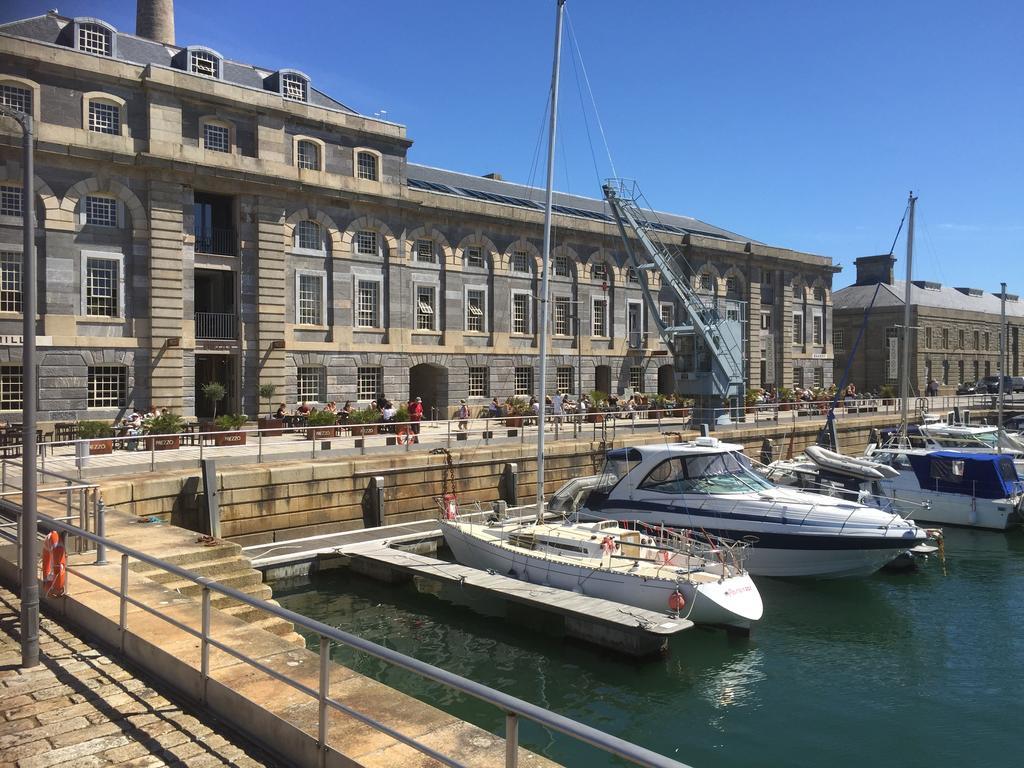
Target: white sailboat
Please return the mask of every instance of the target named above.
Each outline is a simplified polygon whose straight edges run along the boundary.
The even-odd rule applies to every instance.
[[[483,524],[462,518],[448,505],[440,523],[446,543],[459,563],[625,604],[683,615],[695,622],[746,628],[763,614],[760,594],[742,565],[746,546],[709,537],[705,539],[622,525],[614,522],[572,523],[566,521],[546,522],[544,490],[544,433],[542,417],[538,428],[536,521],[493,521]],[[539,375],[540,402],[546,393],[551,218],[562,20],[565,0],[557,0],[555,50],[552,80],[544,228]]]

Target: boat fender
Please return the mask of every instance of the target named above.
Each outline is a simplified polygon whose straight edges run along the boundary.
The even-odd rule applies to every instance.
[[[666,565],[670,563],[672,556],[668,551],[664,550],[659,550],[656,557],[657,561],[662,564]]]
[[[458,505],[456,496],[452,493],[444,494],[443,501],[445,519],[450,520],[454,520],[458,519]]]
[[[686,602],[685,598],[681,592],[677,589],[671,593],[668,599],[668,605],[671,611],[675,612],[677,615],[684,607],[685,609]]]
[[[601,547],[602,551],[610,553],[614,552],[615,548],[615,544],[613,539],[609,536],[605,536],[601,543]]]
[[[52,531],[45,537],[42,558],[42,579],[46,596],[61,596],[65,594],[66,580],[66,564],[67,560],[65,547],[61,542],[58,532]]]

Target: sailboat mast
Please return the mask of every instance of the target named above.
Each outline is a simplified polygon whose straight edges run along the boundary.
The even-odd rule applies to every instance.
[[[911,191],[909,195],[909,215],[906,254],[906,269],[904,306],[904,317],[901,354],[902,358],[901,395],[901,430],[905,438],[908,432],[908,408],[910,373],[909,367],[910,355],[912,265],[913,255],[915,204],[917,199]]]
[[[547,159],[546,189],[543,240],[543,266],[539,313],[540,325],[538,386],[539,390],[539,400],[537,456],[536,513],[538,522],[542,521],[544,506],[544,469],[547,357],[547,344],[549,332],[549,283],[553,189],[559,77],[563,15],[565,0],[557,0],[554,54],[551,89],[549,140]]]
[[[997,452],[1001,454],[1001,449],[1003,426],[1003,411],[1006,359],[1005,351],[1008,346],[1006,317],[1005,313],[1006,291],[1006,285],[1004,281],[1001,285],[1001,322],[999,336],[999,360],[998,371],[999,377],[997,423]]]

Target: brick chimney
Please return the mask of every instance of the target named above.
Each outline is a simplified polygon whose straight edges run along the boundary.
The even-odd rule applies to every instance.
[[[158,42],[173,45],[175,41],[174,26],[173,0],[137,0],[136,35],[145,38]]]
[[[860,257],[855,260],[856,274],[856,285],[870,285],[881,283],[888,285],[892,285],[894,281],[893,269],[896,259],[890,254]]]

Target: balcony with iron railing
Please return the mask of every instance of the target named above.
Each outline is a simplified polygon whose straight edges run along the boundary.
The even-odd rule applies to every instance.
[[[194,317],[195,321],[195,339],[200,340],[238,340],[238,317],[231,313],[196,312]]]
[[[235,230],[230,228],[214,228],[195,230],[195,252],[216,255],[235,256],[237,252],[237,242]]]

